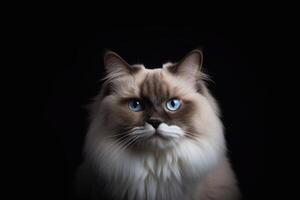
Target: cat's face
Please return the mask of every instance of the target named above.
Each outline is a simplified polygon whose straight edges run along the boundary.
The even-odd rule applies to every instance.
[[[116,54],[111,52],[106,54],[105,59],[105,63],[108,73],[102,92],[99,110],[101,117],[99,122],[105,131],[105,136],[123,148],[148,150],[172,148],[183,140],[195,140],[205,136],[205,124],[209,122],[209,117],[216,114],[211,103],[207,98],[206,93],[207,92],[201,76],[200,68],[202,60],[202,53],[196,50],[187,55],[182,61],[177,64],[165,64],[163,68],[150,70],[141,65],[135,65],[131,66]]]

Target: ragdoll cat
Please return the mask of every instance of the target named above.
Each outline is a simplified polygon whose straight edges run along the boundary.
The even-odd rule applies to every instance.
[[[174,64],[170,63],[164,64],[162,68],[156,69],[147,69],[142,65],[130,65],[114,52],[107,52],[104,57],[104,63],[107,73],[100,93],[92,106],[91,123],[85,140],[84,153],[85,159],[78,172],[78,181],[80,193],[88,195],[90,199],[104,199],[169,200],[232,200],[239,199],[239,192],[234,174],[226,156],[226,146],[224,138],[222,124],[219,118],[219,112],[217,104],[207,89],[205,81],[207,77],[201,70],[203,57],[201,50],[194,50],[189,53],[179,62]]]

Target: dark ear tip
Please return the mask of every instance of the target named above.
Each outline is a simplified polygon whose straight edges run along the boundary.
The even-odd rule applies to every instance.
[[[130,66],[123,58],[116,53],[108,49],[104,49],[107,51],[104,52],[104,56],[103,58],[104,64],[106,67],[112,64],[112,63],[115,64],[116,62],[125,66]]]
[[[103,48],[101,53],[102,55],[103,56],[104,56],[111,51],[111,50],[107,48]]]
[[[200,63],[200,65],[202,65],[203,59],[203,51],[199,48],[197,48],[190,51],[190,52],[186,54],[184,58],[181,60],[184,60],[189,57],[189,56],[194,55],[196,54],[198,59],[199,59]]]
[[[202,58],[203,56],[203,52],[202,48],[197,48],[193,50],[189,53],[192,54],[193,53],[197,53],[201,55]]]
[[[109,49],[105,48],[105,50],[104,48],[102,53],[103,57],[105,57],[112,54],[116,54],[116,53]]]
[[[205,50],[204,46],[198,46],[193,50],[196,50],[202,52]]]
[[[106,61],[110,59],[111,58],[117,58],[121,59],[119,55],[113,51],[112,51],[108,49],[104,49],[103,55],[103,59],[106,64]]]

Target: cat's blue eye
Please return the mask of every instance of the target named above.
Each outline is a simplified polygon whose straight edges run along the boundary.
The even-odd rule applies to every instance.
[[[135,112],[138,112],[142,110],[143,108],[142,102],[140,100],[136,99],[131,99],[130,101],[129,99],[128,106],[130,109],[131,110]]]
[[[170,99],[170,100],[166,102],[166,108],[171,111],[175,111],[178,110],[181,105],[181,101],[179,99],[173,98],[175,99]]]

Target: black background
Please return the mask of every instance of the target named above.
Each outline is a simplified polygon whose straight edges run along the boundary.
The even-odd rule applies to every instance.
[[[265,106],[269,93],[267,73],[270,67],[264,59],[267,53],[267,43],[269,35],[259,26],[249,23],[245,25],[237,24],[220,26],[209,29],[196,25],[170,25],[166,26],[148,25],[137,25],[101,26],[96,30],[92,30],[83,25],[66,26],[62,25],[46,28],[35,33],[40,47],[38,55],[43,55],[39,62],[38,74],[32,83],[36,89],[38,96],[34,101],[38,110],[43,112],[37,116],[41,123],[37,126],[39,134],[33,142],[31,158],[35,161],[32,170],[31,178],[34,183],[34,195],[41,199],[73,199],[71,189],[74,173],[82,158],[81,153],[83,141],[88,125],[88,114],[85,107],[97,93],[101,85],[99,81],[104,73],[102,55],[105,47],[116,52],[131,64],[142,63],[149,67],[160,67],[165,61],[177,61],[194,48],[201,47],[204,53],[204,71],[211,75],[213,82],[209,82],[209,87],[219,103],[223,114],[222,119],[224,123],[229,153],[235,171],[237,175],[244,199],[257,199],[265,193],[264,188],[267,183],[265,176],[265,159],[266,139],[268,135],[265,125],[267,123]]]

